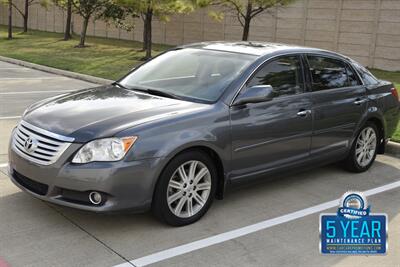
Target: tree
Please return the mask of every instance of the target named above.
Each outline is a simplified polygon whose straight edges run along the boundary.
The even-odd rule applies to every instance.
[[[64,36],[63,40],[67,41],[71,39],[72,38],[71,31],[72,12],[72,10],[73,0],[53,0],[54,3],[59,7],[65,10],[66,10],[67,15],[65,27]]]
[[[8,12],[9,10],[8,19],[8,39],[11,40],[13,38],[12,33],[12,9],[13,5],[12,0],[8,0]]]
[[[64,34],[64,40],[66,41],[72,38],[71,30],[72,12],[72,0],[67,0],[67,16],[65,29]]]
[[[28,30],[28,25],[29,11],[29,7],[33,2],[35,0],[25,0],[24,11],[25,11],[24,14],[20,12],[23,17],[24,22],[23,25],[23,32],[25,32],[25,34]]]
[[[248,40],[251,22],[253,18],[262,13],[267,12],[270,8],[275,7],[282,7],[288,5],[296,0],[199,0],[198,3],[200,6],[211,5],[218,5],[224,8],[228,11],[235,13],[236,17],[243,28],[242,40],[246,41]]]
[[[111,16],[117,16],[121,15],[121,9],[115,4],[113,0],[72,0],[73,11],[78,14],[83,18],[83,22],[80,37],[80,41],[77,47],[85,47],[85,43],[88,24],[90,19],[96,20],[100,18]],[[110,12],[115,11],[117,12]]]
[[[46,0],[25,0],[24,3],[24,8],[23,10],[16,5],[17,4],[12,1],[8,1],[8,3],[12,5],[23,18],[23,31],[25,34],[28,30],[29,11],[30,6],[34,4],[41,4],[41,5],[46,7],[48,3],[48,1]]]
[[[158,18],[160,20],[165,22],[169,21],[169,15],[177,13],[187,13],[193,11],[195,6],[195,5],[192,3],[196,1],[184,0],[117,0],[117,3],[124,7],[129,12],[135,17],[139,16],[142,18],[144,26],[143,31],[143,51],[146,51],[145,60],[151,58],[152,44],[152,22],[154,18]]]

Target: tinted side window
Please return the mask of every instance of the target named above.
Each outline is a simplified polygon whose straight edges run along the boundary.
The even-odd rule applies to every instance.
[[[259,85],[271,85],[273,88],[274,96],[277,97],[285,95],[291,95],[301,93],[303,92],[304,84],[301,63],[299,56],[285,56],[272,61],[263,66],[247,84],[247,88],[252,86]]]
[[[312,87],[313,91],[325,90],[330,89],[346,87],[348,86],[348,77],[347,73],[346,66],[342,61],[330,58],[314,56],[307,56],[308,61],[310,69],[312,81]]]

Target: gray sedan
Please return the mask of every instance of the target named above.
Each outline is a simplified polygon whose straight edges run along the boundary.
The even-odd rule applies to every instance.
[[[35,103],[26,110],[21,121],[12,134],[9,151],[10,177],[17,186],[38,198],[61,205],[97,212],[131,211],[140,212],[151,209],[158,218],[171,225],[185,225],[195,222],[205,214],[214,198],[222,199],[226,187],[234,183],[275,176],[285,171],[294,170],[340,161],[349,171],[365,172],[373,163],[377,153],[384,153],[386,144],[395,129],[399,119],[399,103],[397,92],[392,83],[379,80],[358,63],[344,56],[324,50],[278,44],[245,42],[211,42],[183,46],[168,51],[137,67],[124,77],[111,85],[78,91],[58,96]]]

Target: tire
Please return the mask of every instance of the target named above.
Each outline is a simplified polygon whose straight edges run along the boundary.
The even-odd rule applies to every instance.
[[[344,163],[347,170],[352,172],[359,173],[367,171],[371,166],[375,160],[377,153],[378,146],[378,142],[380,139],[379,133],[376,126],[373,122],[367,122],[361,129],[358,133],[356,138],[353,143],[352,147],[348,156]],[[371,139],[366,139],[365,134],[370,134],[376,137]],[[364,145],[364,141],[371,145]],[[364,159],[361,154],[365,155]]]
[[[188,151],[178,155],[169,162],[160,176],[155,189],[152,206],[153,214],[160,220],[172,226],[181,226],[190,224],[199,220],[207,211],[211,205],[215,195],[217,182],[217,171],[213,162],[207,154],[197,151]],[[196,180],[196,176],[201,178]],[[190,171],[192,168],[193,172]]]

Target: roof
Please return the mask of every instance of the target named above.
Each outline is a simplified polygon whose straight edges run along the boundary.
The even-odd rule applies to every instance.
[[[182,46],[180,47],[185,48],[192,48],[213,50],[230,52],[246,54],[260,56],[268,54],[275,52],[282,51],[291,52],[289,51],[298,52],[323,52],[330,52],[329,51],[313,48],[279,43],[259,42],[250,42],[252,41],[244,42],[245,41],[238,42],[234,42],[216,41],[214,42],[206,42],[190,44]]]

